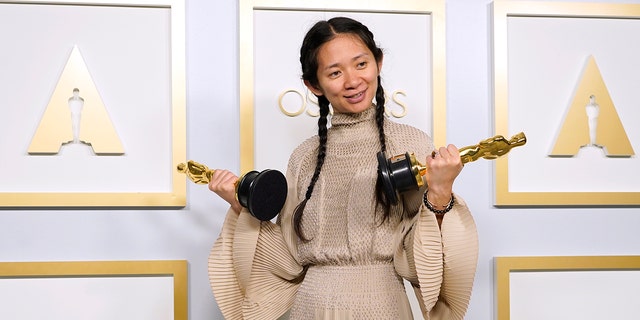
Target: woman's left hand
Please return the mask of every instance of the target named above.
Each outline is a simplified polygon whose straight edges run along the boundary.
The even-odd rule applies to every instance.
[[[458,149],[454,144],[450,144],[446,147],[441,147],[426,158],[426,172],[425,177],[429,192],[428,193],[429,201],[434,204],[447,204],[451,198],[454,181],[461,171],[463,167]]]

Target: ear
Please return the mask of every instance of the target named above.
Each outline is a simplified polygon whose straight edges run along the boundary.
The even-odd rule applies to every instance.
[[[316,87],[312,85],[311,84],[308,80],[304,80],[304,83],[307,88],[315,95],[318,96],[322,96],[323,94],[319,87]]]

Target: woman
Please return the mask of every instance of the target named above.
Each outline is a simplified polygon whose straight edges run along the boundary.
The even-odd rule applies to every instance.
[[[300,52],[303,82],[318,98],[320,113],[318,134],[302,143],[291,155],[286,175],[289,187],[287,201],[275,224],[254,219],[235,199],[234,184],[239,177],[225,170],[216,170],[208,187],[232,205],[209,259],[209,276],[216,300],[226,319],[276,319],[290,308],[290,319],[411,319],[412,315],[402,279],[411,281],[425,319],[462,319],[467,309],[477,261],[477,235],[473,219],[465,203],[452,190],[454,181],[462,168],[458,149],[452,145],[434,150],[431,138],[419,129],[389,121],[384,116],[384,93],[379,76],[383,60],[382,50],[377,47],[372,34],[364,25],[352,19],[339,17],[316,23],[306,34]],[[377,181],[377,155],[380,150],[391,156],[412,151],[421,159],[426,159],[426,188],[403,193],[397,206],[388,202]],[[326,122],[330,104],[334,113],[329,130]]]

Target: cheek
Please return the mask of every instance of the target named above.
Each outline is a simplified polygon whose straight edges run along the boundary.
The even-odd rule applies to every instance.
[[[378,86],[378,82],[377,75],[374,75],[371,79],[370,81],[371,87],[373,89],[374,95],[377,90]]]
[[[376,72],[373,72],[375,73],[372,73],[370,78],[372,83],[375,83],[373,84],[377,85],[378,78],[378,74],[380,73]]]
[[[337,82],[329,82],[324,84],[323,88],[322,92],[323,91],[325,95],[329,95],[334,96],[339,94],[340,92],[340,86]]]

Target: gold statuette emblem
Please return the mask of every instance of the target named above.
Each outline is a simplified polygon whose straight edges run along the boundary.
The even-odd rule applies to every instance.
[[[554,157],[572,157],[578,154],[580,148],[598,148],[603,150],[605,155],[609,157],[629,157],[635,154],[598,67],[592,55],[588,60],[581,79],[552,150],[549,156]]]
[[[105,106],[77,46],[74,47],[51,97],[28,149],[28,154],[57,154],[62,146],[69,143],[82,143],[90,146],[95,154],[119,155],[124,154],[123,146],[110,119]]]

